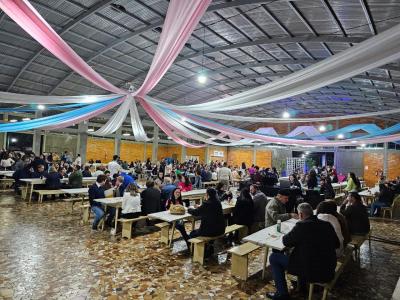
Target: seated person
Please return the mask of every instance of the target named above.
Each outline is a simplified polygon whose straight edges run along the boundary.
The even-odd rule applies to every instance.
[[[194,187],[196,189],[201,189],[202,187],[202,183],[201,174],[200,170],[196,170],[195,172]]]
[[[360,182],[356,176],[353,172],[349,172],[347,178],[347,185],[345,189],[345,191],[349,192],[354,191],[360,191],[361,187]]]
[[[347,221],[349,229],[351,235],[363,235],[367,234],[370,230],[370,224],[367,209],[362,202],[360,195],[356,192],[349,192],[347,199],[343,203],[340,208],[340,213],[344,215]]]
[[[46,174],[46,179],[44,187],[44,189],[49,190],[55,190],[60,189],[62,185],[61,181],[62,177],[57,171],[54,167],[50,167],[49,171],[50,172]]]
[[[140,216],[141,212],[141,202],[140,195],[138,189],[135,184],[130,183],[126,188],[123,195],[123,198],[121,214],[121,218],[130,219],[136,218]]]
[[[115,197],[122,197],[124,194],[125,189],[124,186],[124,177],[120,176],[117,176],[114,186],[113,195]]]
[[[154,186],[154,182],[152,179],[148,179],[146,183],[146,187],[147,187],[143,192],[142,190],[141,196],[142,214],[145,215],[161,211],[161,192],[157,189]]]
[[[291,218],[297,218],[297,213],[286,213],[286,208],[285,204],[289,201],[289,196],[290,194],[288,190],[282,189],[278,192],[277,197],[275,197],[269,201],[266,207],[265,214],[265,228],[277,224],[277,220],[285,221]]]
[[[176,227],[181,233],[187,244],[189,239],[194,238],[200,236],[208,236],[210,237],[219,236],[225,233],[225,221],[221,204],[217,197],[216,190],[212,188],[208,188],[206,192],[205,199],[201,206],[196,205],[195,208],[189,208],[187,212],[196,217],[201,217],[201,221],[199,229],[191,231],[189,235],[187,234],[183,225],[179,226],[181,228]],[[212,253],[213,250],[211,245],[206,252]],[[189,249],[189,243],[188,246]]]
[[[191,191],[192,189],[192,183],[190,181],[188,176],[182,176],[181,178],[181,182],[179,182],[178,187],[180,188],[182,192]]]
[[[344,238],[342,232],[341,226],[339,221],[335,214],[337,214],[336,207],[333,207],[329,205],[327,200],[326,200],[318,204],[316,214],[318,218],[319,219],[330,223],[334,229],[340,244],[340,247],[336,249],[336,251],[337,257],[341,257],[343,255],[344,251]]]
[[[176,188],[172,191],[171,196],[166,202],[165,206],[165,210],[169,210],[170,206],[173,205],[184,205],[184,203],[182,199],[181,195],[181,191],[180,188]],[[187,206],[189,205],[185,205]],[[186,204],[188,203],[185,203]]]
[[[94,221],[92,225],[92,230],[97,230],[98,225],[100,221],[104,216],[105,212],[103,208],[102,203],[95,201],[98,199],[105,198],[104,190],[104,186],[108,177],[104,175],[99,175],[96,180],[94,184],[90,186],[88,192],[91,209],[95,216]],[[115,209],[110,209],[110,213],[106,221],[106,225],[111,225],[115,213]]]
[[[293,248],[289,256],[283,253],[273,252],[269,259],[276,288],[276,293],[267,293],[267,297],[271,299],[280,300],[290,299],[285,276],[286,269],[289,274],[296,275],[299,280],[298,284],[300,291],[305,292],[307,287],[307,283],[317,282],[322,283],[330,282],[334,278],[336,265],[336,254],[335,250],[339,247],[339,242],[332,226],[327,222],[319,220],[313,213],[312,207],[307,203],[302,203],[297,208],[300,221],[296,223],[292,230],[283,236],[283,245],[289,248]]]
[[[68,188],[82,188],[82,177],[81,168],[79,165],[75,165],[72,173],[69,175],[68,180]]]
[[[225,184],[222,182],[218,182],[216,185],[216,190],[218,199],[222,202],[233,198],[232,193],[228,191],[228,193],[225,189]]]
[[[301,184],[297,178],[298,177],[294,174],[293,174],[289,176],[289,179],[291,188],[297,188],[301,189]]]
[[[37,166],[37,170],[33,172],[31,178],[42,178],[42,179],[47,177],[47,171],[46,173],[44,165],[41,164]]]
[[[246,188],[241,191],[240,195],[237,199],[234,210],[233,211],[233,223],[236,224],[241,225],[245,225],[247,228],[249,233],[251,227],[253,223],[254,217],[253,213],[254,207],[253,199],[252,199],[248,188]]]
[[[377,198],[376,201],[371,204],[370,215],[373,216],[378,216],[380,215],[380,211],[382,207],[390,207],[392,204],[394,198],[394,194],[385,184],[381,183],[380,185],[379,183],[379,193]]]
[[[253,222],[251,230],[251,232],[255,232],[265,228],[265,214],[266,206],[268,202],[269,201],[267,197],[264,193],[260,191],[259,186],[254,184],[250,186],[250,194],[252,198],[253,202]]]
[[[329,177],[321,177],[320,182],[320,194],[324,194],[324,199],[334,199],[335,197],[335,193],[333,188]]]
[[[82,177],[92,177],[91,171],[90,170],[90,166],[85,166],[83,171],[82,172]]]

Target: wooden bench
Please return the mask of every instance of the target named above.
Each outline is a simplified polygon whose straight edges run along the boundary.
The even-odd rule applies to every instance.
[[[163,223],[159,223],[153,224],[157,227],[160,228],[160,242],[165,244],[168,245],[169,243],[169,230],[170,224],[167,222],[161,222]]]
[[[259,246],[248,242],[241,245],[237,246],[236,246],[228,250],[228,252],[232,254],[231,265],[231,274],[241,279],[246,281],[248,278],[248,255],[255,250],[261,247]]]
[[[11,188],[12,184],[16,181],[12,178],[0,178],[0,184],[2,187],[2,188],[4,192],[7,188]]]
[[[43,196],[48,195],[58,195],[63,194],[65,193],[60,190],[34,190],[32,191],[38,193],[39,197],[38,198],[38,203],[42,203],[43,199]]]
[[[87,224],[89,223],[90,213],[90,204],[84,204],[80,206],[80,207],[82,211],[82,221],[83,225]]]
[[[354,254],[355,256],[355,260],[359,262],[360,260],[360,248],[363,243],[368,239],[369,243],[369,248],[371,248],[371,239],[372,227],[369,232],[365,235],[352,235],[351,238],[352,238],[349,244],[353,247]]]
[[[324,288],[322,300],[326,300],[327,298],[328,293],[334,286],[337,280],[341,274],[343,272],[344,268],[350,260],[352,256],[352,247],[348,246],[346,248],[342,257],[338,259],[337,264],[335,270],[335,275],[332,281],[328,283],[310,283],[309,290],[309,295],[308,300],[312,300],[314,286],[317,285],[321,286]]]
[[[190,239],[189,241],[192,245],[193,248],[194,246],[193,255],[193,262],[197,262],[201,264],[202,266],[204,263],[204,256],[206,243],[211,241],[216,240],[226,235],[227,234],[232,233],[238,231],[239,233],[239,238],[240,240],[244,237],[247,232],[247,227],[243,225],[242,225],[232,224],[234,225],[227,226],[225,229],[225,233],[222,235],[213,237],[209,237],[201,236],[194,238]]]
[[[65,198],[61,199],[65,202],[67,202],[71,203],[71,212],[73,212],[73,208],[76,202],[81,202],[82,206],[85,200],[85,198],[83,197],[72,197],[70,198]]]
[[[146,220],[147,218],[147,216],[138,216],[140,217],[130,219],[126,219],[122,218],[118,219],[118,222],[121,222],[122,226],[122,238],[128,238],[130,239],[132,235],[132,226],[133,222],[137,222],[141,220]]]

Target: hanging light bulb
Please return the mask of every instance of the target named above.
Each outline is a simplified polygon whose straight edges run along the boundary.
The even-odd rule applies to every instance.
[[[366,147],[366,144],[362,143],[364,144],[359,145],[362,147]]]
[[[45,110],[46,107],[44,106],[46,105],[40,104],[36,106],[38,107],[37,108],[40,110]]]
[[[319,128],[320,133],[321,132],[325,132],[327,129],[325,125],[320,125]]]
[[[288,111],[284,111],[282,115],[282,117],[286,119],[290,118],[290,113]]]

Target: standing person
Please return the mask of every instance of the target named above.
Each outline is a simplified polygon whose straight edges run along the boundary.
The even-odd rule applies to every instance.
[[[319,220],[313,213],[312,207],[307,203],[302,203],[297,207],[300,221],[296,223],[292,230],[283,236],[283,246],[293,248],[289,256],[283,253],[273,252],[270,256],[269,260],[271,265],[273,277],[277,291],[274,293],[267,293],[267,298],[271,299],[280,300],[290,299],[285,276],[286,269],[289,274],[297,275],[299,280],[298,285],[303,293],[306,291],[306,284],[314,282],[324,283],[329,282],[334,278],[336,265],[336,254],[335,250],[339,247],[339,242],[333,227],[327,222]]]
[[[6,157],[2,159],[1,158],[0,166],[5,170],[10,170],[13,165],[15,162],[12,158],[11,154],[7,154],[6,152]]]
[[[122,168],[118,163],[118,159],[119,159],[118,155],[114,155],[113,158],[114,159],[110,162],[109,162],[107,166],[109,171],[110,171],[110,175],[112,178],[114,174],[118,174],[122,169]]]
[[[82,161],[81,156],[80,154],[77,154],[77,156],[74,162],[75,165],[81,166],[82,165]]]
[[[96,198],[97,199],[105,198],[104,190],[104,186],[106,182],[107,178],[107,176],[103,175],[99,175],[97,178],[95,183],[89,187],[88,193],[89,195],[89,200],[92,212],[93,212],[95,216],[94,221],[92,225],[92,230],[97,230],[98,225],[100,221],[103,217],[105,212],[104,211],[102,204],[98,202],[96,202]],[[114,215],[111,213],[108,218],[108,219],[107,223],[110,224]],[[111,217],[111,221],[110,220]]]
[[[265,228],[265,214],[266,206],[269,200],[268,199],[266,195],[262,192],[260,190],[258,186],[254,184],[250,186],[250,194],[252,198],[253,202],[253,223],[251,227],[251,232],[255,232]]]
[[[200,170],[196,170],[195,173],[195,179],[194,188],[197,189],[201,189],[202,187],[202,181],[201,172]]]
[[[230,169],[230,168],[227,167],[227,163],[225,161],[222,168],[220,168],[217,175],[218,175],[218,181],[222,182],[228,189],[231,181],[232,182],[232,173]]]
[[[362,202],[360,195],[356,192],[349,192],[347,199],[343,203],[340,208],[340,213],[345,216],[348,224],[349,230],[352,235],[363,235],[367,234],[370,230],[370,224],[367,209]]]
[[[289,194],[290,196],[289,190],[281,189],[275,198],[270,200],[266,206],[265,217],[265,228],[277,224],[277,220],[285,221],[291,218],[298,218],[298,215],[295,213],[287,213],[285,204],[289,201]]]
[[[310,170],[308,179],[307,184],[308,191],[309,190],[313,190],[318,187],[317,173],[316,172],[313,168],[312,170]]]

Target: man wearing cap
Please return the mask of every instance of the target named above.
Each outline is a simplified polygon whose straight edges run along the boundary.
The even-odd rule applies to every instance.
[[[291,218],[298,218],[298,215],[295,213],[287,213],[285,205],[289,200],[289,190],[285,189],[281,189],[278,193],[276,197],[268,202],[265,212],[265,227],[268,227],[277,224],[278,220],[285,221]]]

